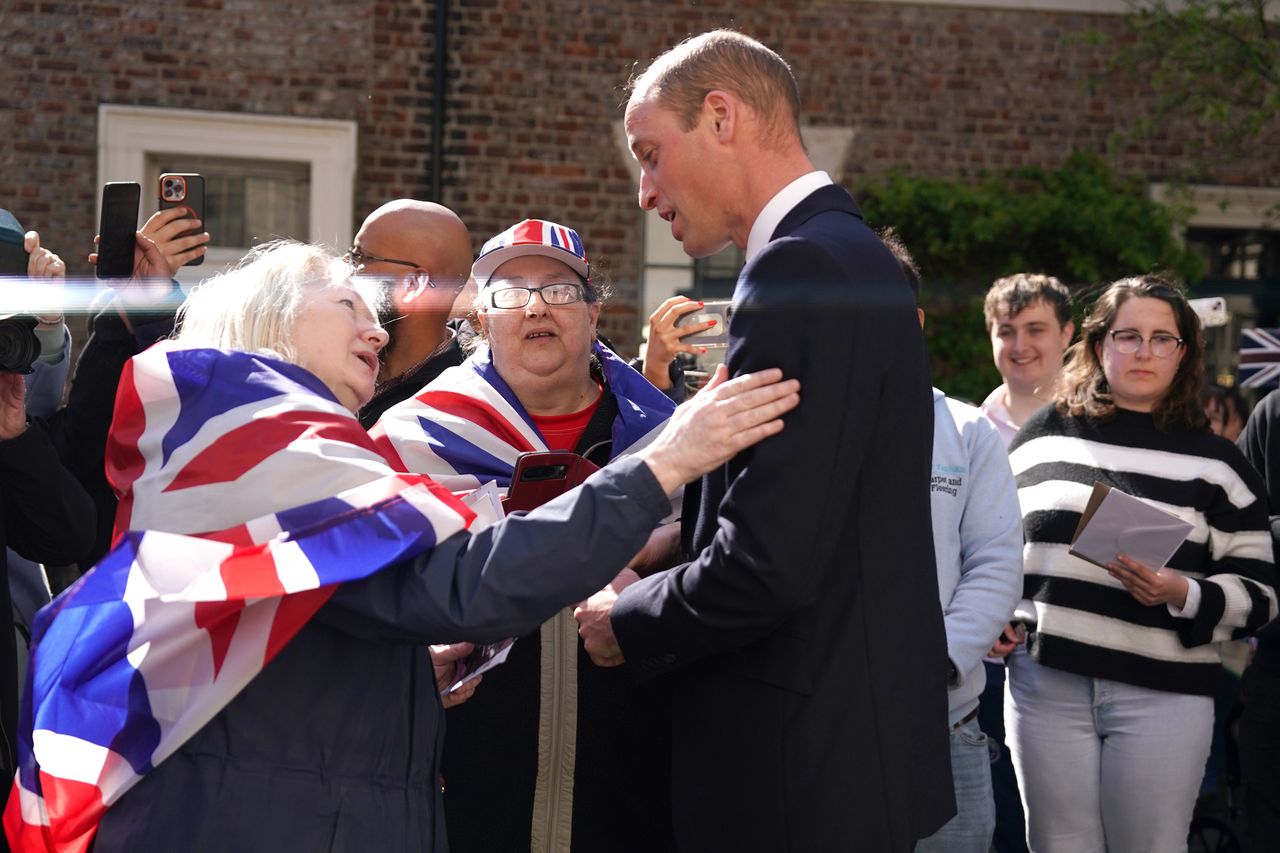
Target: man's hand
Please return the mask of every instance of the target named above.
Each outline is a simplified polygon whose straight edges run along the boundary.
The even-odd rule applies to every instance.
[[[466,702],[475,692],[484,676],[478,676],[451,693],[444,693],[457,679],[458,663],[474,650],[474,643],[457,643],[433,645],[429,646],[438,691],[441,695],[443,707],[450,708]]]
[[[35,231],[28,231],[24,236],[24,250],[29,253],[28,267],[27,274],[29,278],[65,278],[65,264],[58,255],[46,249],[41,247],[39,234]]]
[[[641,577],[645,577],[658,571],[669,568],[677,562],[680,552],[680,522],[676,521],[658,527],[652,532],[644,547],[629,562],[627,568],[632,569]]]
[[[164,259],[164,271],[156,270],[153,274],[171,279],[183,265],[206,254],[208,241],[212,238],[208,232],[187,233],[202,226],[201,220],[185,216],[193,212],[183,206],[158,211],[149,218],[140,232],[152,240],[159,249]],[[135,275],[139,275],[138,267],[145,257],[144,247],[140,246],[135,250]]]
[[[1016,625],[1007,622],[1000,635],[995,641],[989,653],[991,657],[1005,658],[1015,650],[1017,646],[1025,642],[1026,630],[1020,623]]]
[[[25,407],[25,382],[20,374],[0,372],[0,441],[7,441],[22,435],[27,427],[27,419]]]
[[[1119,554],[1116,561],[1108,564],[1108,570],[1138,602],[1148,606],[1170,604],[1179,609],[1185,607],[1188,590],[1188,581],[1181,575],[1168,567],[1156,570],[1124,554]]]
[[[28,278],[33,279],[42,278],[58,280],[56,287],[61,289],[61,280],[65,278],[66,265],[57,254],[41,247],[39,234],[35,231],[28,231],[24,236],[24,249],[29,255],[27,273]],[[35,315],[40,328],[53,328],[62,325],[61,294],[56,297],[50,296],[48,308],[43,308]]]
[[[577,606],[573,614],[579,625],[579,634],[583,638],[585,649],[594,663],[602,667],[615,667],[626,661],[613,633],[610,617],[612,608],[622,590],[640,579],[632,569],[624,569],[610,584]]]
[[[677,353],[683,352],[695,355],[705,353],[707,349],[683,343],[682,338],[710,328],[715,325],[715,321],[695,323],[680,327],[675,324],[683,315],[696,311],[704,304],[682,296],[673,296],[664,301],[649,317],[649,331],[644,361],[644,377],[661,390],[667,390],[671,385],[669,366]]]

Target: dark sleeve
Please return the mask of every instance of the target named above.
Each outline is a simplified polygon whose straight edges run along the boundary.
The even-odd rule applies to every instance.
[[[425,556],[390,567],[365,580],[343,585],[318,617],[356,636],[412,642],[488,641],[525,634],[565,606],[581,600],[605,586],[644,545],[649,533],[670,510],[670,502],[644,461],[622,458],[593,475],[581,486],[528,513],[514,515],[474,535],[463,531],[439,544]]]
[[[105,476],[105,447],[113,415],[120,376],[128,360],[157,341],[170,335],[173,329],[174,311],[130,314],[132,332],[125,324],[112,302],[93,318],[91,335],[77,364],[66,406],[48,420],[50,435],[62,461],[87,492],[95,507],[95,528],[93,544],[81,566],[86,570],[109,550],[117,503],[117,499]]]
[[[736,649],[774,631],[782,622],[815,602],[836,556],[832,543],[850,524],[844,516],[875,427],[881,383],[902,376],[880,369],[899,347],[889,341],[920,334],[913,311],[909,313],[905,283],[900,299],[887,293],[874,271],[855,277],[826,252],[805,241],[792,239],[771,243],[739,280],[727,363],[733,376],[774,367],[800,382],[800,405],[784,417],[785,430],[736,456],[727,467],[728,489],[721,501],[712,542],[689,563],[648,577],[624,590],[610,617],[620,646],[629,661],[659,660],[674,665]],[[928,392],[927,377],[918,379],[922,396]]]
[[[1276,551],[1275,545],[1280,541],[1280,449],[1272,446],[1273,442],[1280,439],[1280,433],[1274,433],[1272,428],[1280,410],[1280,393],[1273,391],[1254,408],[1236,444],[1247,460],[1263,479],[1267,495],[1269,528],[1272,536],[1273,556]],[[1280,635],[1280,620],[1275,620],[1258,630],[1259,637],[1265,637],[1273,644]]]
[[[1277,410],[1280,406],[1280,394],[1273,392],[1255,407],[1237,441],[1237,445],[1246,458],[1264,479],[1268,496],[1269,515],[1273,518],[1273,533],[1275,530],[1275,521],[1280,515],[1280,448],[1271,448],[1270,443],[1275,440],[1271,433]]]
[[[0,442],[0,499],[4,503],[3,514],[7,546],[31,561],[59,564],[73,563],[82,559],[92,545],[93,529],[93,505],[81,486],[61,464],[53,447],[39,424],[33,422],[23,434],[9,441]]]

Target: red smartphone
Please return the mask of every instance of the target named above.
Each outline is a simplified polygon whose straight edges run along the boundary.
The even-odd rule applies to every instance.
[[[566,451],[526,452],[517,458],[515,469],[504,505],[506,512],[530,510],[579,485],[592,473],[599,469],[596,465],[578,454]]]
[[[204,219],[205,197],[205,184],[203,176],[193,173],[165,173],[159,177],[159,209],[186,207],[190,212],[185,218]],[[204,255],[200,255],[184,264],[188,266],[199,265],[204,262]],[[199,229],[193,228],[181,236],[198,233]]]

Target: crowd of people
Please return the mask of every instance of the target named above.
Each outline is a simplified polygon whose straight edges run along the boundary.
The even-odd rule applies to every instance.
[[[607,291],[575,229],[536,217],[513,224],[474,252],[466,224],[445,206],[400,198],[370,213],[345,255],[287,240],[264,245],[185,295],[169,280],[209,242],[178,209],[156,212],[137,234],[134,271],[99,304],[64,405],[70,337],[60,316],[36,317],[43,354],[30,376],[0,372],[0,510],[16,631],[0,627],[4,768],[16,778],[3,817],[12,850],[753,851],[1183,851],[1218,721],[1223,649],[1247,639],[1255,650],[1242,690],[1247,825],[1254,850],[1280,849],[1280,783],[1277,779],[1274,519],[1280,516],[1280,396],[1249,412],[1237,392],[1204,386],[1204,332],[1183,292],[1155,274],[1115,280],[1087,308],[1077,341],[1070,290],[1050,275],[1016,274],[993,283],[984,315],[1002,385],[975,407],[930,385],[917,265],[896,233],[869,229],[850,195],[811,163],[799,136],[800,95],[787,63],[759,41],[725,30],[682,41],[630,81],[623,127],[640,171],[639,198],[694,258],[737,244],[747,261],[735,288],[726,364],[689,400],[679,357],[711,323],[675,324],[701,303],[674,296],[651,315],[645,357],[628,364],[596,330]],[[1123,553],[1098,566],[1070,552],[1096,482],[1140,498],[1188,522],[1191,532],[1163,566]],[[515,496],[524,453],[575,453],[600,470],[527,512],[495,511],[496,496]],[[52,601],[38,563],[77,563],[86,573]],[[504,664],[463,682],[478,645],[512,639]],[[62,277],[65,265],[29,233],[30,277]]]

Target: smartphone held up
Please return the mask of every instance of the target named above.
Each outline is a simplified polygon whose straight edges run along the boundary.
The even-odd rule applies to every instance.
[[[675,322],[676,328],[713,322],[711,326],[701,331],[680,336],[683,342],[701,346],[705,348],[723,348],[728,346],[728,327],[731,314],[731,300],[707,301],[697,310],[680,316]]]
[[[96,270],[97,278],[122,278],[130,276],[133,270],[141,188],[137,182],[108,182],[103,187]]]
[[[205,204],[205,182],[202,175],[193,173],[165,173],[159,177],[159,209],[163,210],[178,207],[185,208],[188,212],[184,218],[203,221]],[[201,254],[186,262],[183,266],[195,266],[203,263],[205,257]],[[194,235],[200,231],[200,226],[193,226],[184,236]]]

